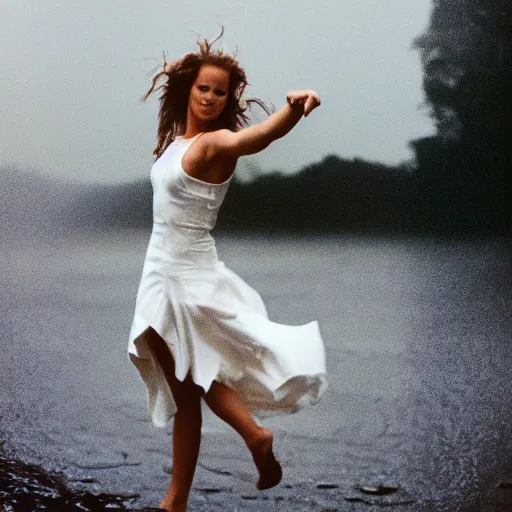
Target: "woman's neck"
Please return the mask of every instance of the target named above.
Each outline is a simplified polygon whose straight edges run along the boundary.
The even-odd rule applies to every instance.
[[[216,120],[206,122],[201,120],[194,116],[189,112],[187,116],[187,121],[185,129],[185,132],[181,134],[183,138],[191,138],[195,136],[200,133],[214,131],[218,128]]]

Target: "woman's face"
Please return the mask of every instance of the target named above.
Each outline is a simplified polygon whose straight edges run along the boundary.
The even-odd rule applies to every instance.
[[[227,70],[211,65],[202,65],[199,71],[196,79],[192,86],[190,94],[188,107],[189,113],[193,115],[201,121],[212,121],[216,119],[220,116],[226,105],[228,100],[229,74]]]

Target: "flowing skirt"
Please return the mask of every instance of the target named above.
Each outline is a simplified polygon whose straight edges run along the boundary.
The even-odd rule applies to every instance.
[[[183,382],[189,371],[194,382],[207,392],[214,380],[233,388],[240,394],[251,411],[258,416],[295,412],[303,407],[317,402],[327,387],[324,346],[317,322],[296,326],[281,325],[270,321],[264,304],[259,294],[219,260],[213,246],[213,251],[184,253],[171,259],[156,251],[148,251],[138,291],[134,316],[129,338],[128,356],[137,368],[146,387],[149,413],[154,425],[164,427],[176,412],[176,406],[169,386],[160,367],[148,345],[147,335],[149,327],[154,329],[166,343],[175,361],[176,377]]]

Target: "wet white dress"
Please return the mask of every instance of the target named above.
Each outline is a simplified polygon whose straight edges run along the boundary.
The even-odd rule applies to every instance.
[[[164,427],[177,410],[169,386],[159,365],[148,348],[145,333],[150,326],[164,339],[174,358],[177,378],[183,381],[189,372],[195,383],[208,391],[213,380],[220,381],[239,392],[252,412],[259,416],[281,413],[292,413],[304,406],[316,403],[327,388],[324,347],[316,321],[300,326],[288,326],[270,322],[260,295],[218,259],[215,244],[210,232],[214,227],[219,209],[229,186],[230,179],[220,184],[207,183],[186,174],[182,167],[182,157],[197,136],[189,139],[177,138],[154,163],[150,174],[153,191],[153,226],[136,300],[135,312],[129,337],[128,356],[137,368],[146,387],[149,413],[154,425]]]

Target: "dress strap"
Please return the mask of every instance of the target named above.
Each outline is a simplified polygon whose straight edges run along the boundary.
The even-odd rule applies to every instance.
[[[178,141],[184,142],[189,144],[191,143],[205,133],[206,132],[199,132],[199,133],[192,137],[184,139],[183,136],[177,136],[175,140],[180,140]]]

